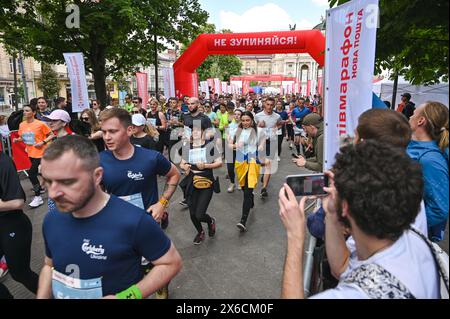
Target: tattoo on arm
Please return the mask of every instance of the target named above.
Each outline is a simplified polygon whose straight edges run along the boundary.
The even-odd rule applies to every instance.
[[[165,199],[169,200],[172,196],[173,194],[176,190],[177,184],[170,184],[166,183],[164,187],[163,195],[162,195]]]

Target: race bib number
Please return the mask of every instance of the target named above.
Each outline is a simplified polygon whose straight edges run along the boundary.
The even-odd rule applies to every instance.
[[[135,194],[126,196],[120,196],[118,197],[133,205],[142,209],[144,209],[143,199],[142,198],[142,194],[140,193]]]
[[[52,287],[53,297],[56,299],[98,299],[103,297],[102,285],[102,281],[101,277],[93,279],[80,279],[71,277],[61,273],[53,269],[52,274]]]
[[[193,164],[202,163],[206,163],[206,149],[204,148],[200,148],[198,149],[193,149],[189,150],[189,163]]]
[[[184,126],[184,136],[187,140],[188,139],[191,137],[192,133],[192,131],[190,127],[186,126]]]
[[[24,144],[29,145],[35,145],[36,143],[35,137],[35,133],[33,132],[23,132],[22,135],[22,139],[24,143]]]
[[[156,125],[156,118],[148,118],[147,120],[147,124],[152,126],[155,127]]]

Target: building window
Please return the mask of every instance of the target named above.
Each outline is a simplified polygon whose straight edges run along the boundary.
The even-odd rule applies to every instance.
[[[303,65],[301,69],[301,82],[304,83],[308,81],[308,74],[309,70],[308,66],[304,65]]]
[[[13,60],[14,59],[10,57],[9,60],[10,69],[10,73],[14,73]],[[16,60],[16,66],[17,74],[21,74],[21,70],[17,59]]]

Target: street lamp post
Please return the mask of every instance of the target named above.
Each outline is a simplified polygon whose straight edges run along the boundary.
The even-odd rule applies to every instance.
[[[22,81],[24,93],[24,103],[26,104],[29,102],[27,85],[26,80],[26,76],[23,62],[23,58],[21,50],[19,50],[19,66],[22,73]]]
[[[15,111],[18,111],[18,95],[17,76],[17,71],[16,58],[16,54],[14,53],[12,57],[13,61],[13,70],[14,88],[14,95],[12,100]]]

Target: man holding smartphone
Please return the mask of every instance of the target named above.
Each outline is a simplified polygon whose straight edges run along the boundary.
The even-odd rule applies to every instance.
[[[320,172],[323,170],[323,155],[324,135],[323,118],[319,114],[315,113],[311,113],[304,117],[303,124],[303,128],[307,133],[309,137],[312,137],[313,141],[314,156],[307,159],[299,154],[298,157],[293,159],[293,162],[297,164],[297,166],[306,168],[313,171]]]
[[[320,299],[412,298],[423,299],[436,299],[440,297],[439,286],[439,274],[431,251],[424,239],[409,227],[418,215],[423,191],[423,180],[421,168],[405,154],[404,150],[379,141],[366,140],[358,144],[344,146],[336,157],[336,162],[333,167],[334,174],[328,171],[330,186],[323,189],[330,195],[323,199],[323,204],[326,214],[326,250],[333,274],[340,280],[336,289],[329,289],[312,297]],[[288,241],[282,287],[282,298],[304,298],[303,275],[303,251],[305,236],[305,215],[304,208],[307,197],[303,197],[299,204],[292,190],[286,184],[279,192],[280,215],[287,232]],[[345,237],[343,231],[344,226],[355,240],[352,245]]]

